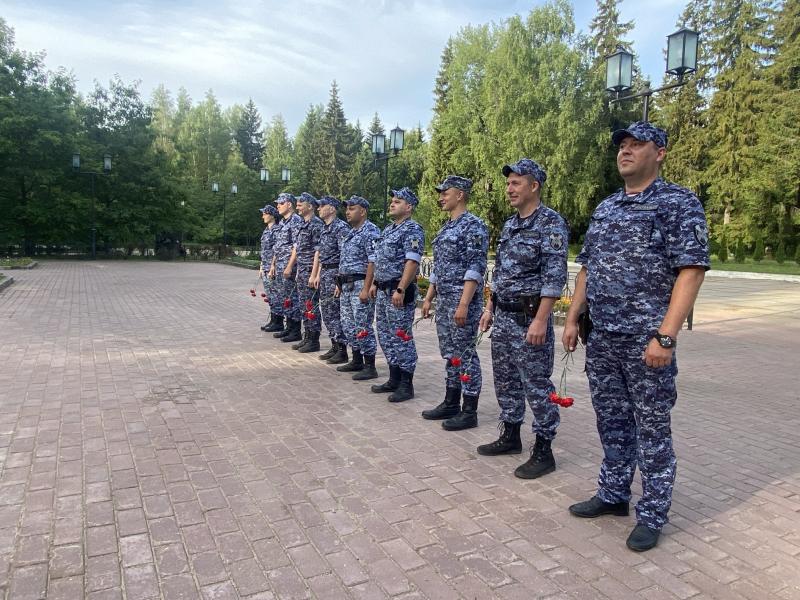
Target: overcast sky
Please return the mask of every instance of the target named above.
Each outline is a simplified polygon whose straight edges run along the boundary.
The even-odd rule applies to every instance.
[[[327,102],[331,81],[337,80],[347,119],[367,125],[376,110],[386,125],[410,128],[419,123],[427,127],[432,115],[432,91],[442,50],[448,38],[465,25],[501,21],[514,14],[525,15],[543,0],[497,2],[489,0],[298,0],[290,3],[273,0],[162,1],[96,0],[1,0],[0,14],[15,31],[17,48],[32,51],[46,50],[48,68],[63,66],[75,72],[80,92],[90,92],[96,79],[105,87],[116,72],[128,83],[140,79],[142,96],[149,98],[156,85],[163,83],[174,95],[182,85],[196,102],[211,88],[223,107],[253,99],[265,123],[276,113],[282,114],[293,134],[310,104]],[[668,34],[672,32],[686,0],[622,1],[622,19],[636,22],[631,37],[645,73],[657,84],[664,70],[663,52]],[[575,0],[577,28],[586,32],[595,10],[595,0]]]

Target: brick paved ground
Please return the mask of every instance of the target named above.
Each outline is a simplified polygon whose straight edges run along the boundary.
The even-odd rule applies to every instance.
[[[265,305],[247,294],[256,277],[251,271],[206,264],[47,262],[34,271],[14,273],[18,282],[0,294],[0,585],[7,598],[305,598],[648,598],[800,598],[800,416],[798,363],[800,286],[789,283],[709,279],[698,304],[695,331],[680,338],[680,399],[673,416],[680,470],[671,519],[659,548],[639,556],[623,546],[633,518],[571,519],[565,506],[593,493],[600,452],[579,355],[568,381],[578,403],[566,411],[555,447],[558,471],[532,483],[510,475],[523,457],[478,458],[474,446],[495,438],[496,407],[489,377],[481,405],[479,429],[450,434],[419,418],[419,411],[439,402],[443,388],[433,329],[424,325],[416,332],[422,350],[416,400],[394,406],[309,355],[299,355],[258,331]],[[479,348],[487,366],[488,343]]]

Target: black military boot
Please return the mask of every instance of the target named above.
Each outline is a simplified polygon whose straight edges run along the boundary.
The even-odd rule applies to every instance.
[[[360,371],[364,369],[364,363],[363,358],[359,350],[353,349],[352,358],[348,363],[337,367],[337,371],[342,372],[351,372]]]
[[[383,384],[370,386],[373,393],[387,393],[396,390],[400,381],[400,370],[398,366],[389,365],[389,373],[390,371],[389,379]]]
[[[332,365],[348,363],[348,358],[347,345],[344,343],[335,343],[336,347],[336,353],[330,358],[326,362]]]
[[[281,338],[281,341],[285,343],[294,342],[300,341],[302,339],[301,326],[301,321],[299,320],[289,319],[290,326],[287,334]]]
[[[282,315],[272,315],[269,323],[265,325],[262,329],[266,332],[274,332],[279,331],[283,329],[283,320],[284,320]]]
[[[498,427],[501,432],[499,439],[491,443],[479,446],[476,451],[482,455],[491,456],[507,454],[520,454],[522,450],[520,435],[521,423],[509,423],[501,421]]]
[[[375,365],[375,354],[372,355],[364,355],[363,357],[364,365],[361,371],[352,376],[352,379],[356,381],[370,380],[379,377]]]
[[[477,416],[478,396],[464,394],[461,410],[457,415],[442,422],[443,429],[450,431],[460,430],[477,427],[478,423]]]
[[[555,470],[556,466],[553,454],[551,448],[551,441],[543,438],[537,434],[535,442],[531,450],[531,455],[528,461],[517,467],[514,473],[516,477],[524,479],[534,479],[552,472]]]
[[[413,377],[414,373],[400,369],[400,381],[396,390],[388,397],[388,401],[393,403],[402,402],[414,398]]]
[[[447,387],[444,400],[434,408],[426,410],[421,413],[423,418],[429,420],[434,420],[447,419],[456,416],[459,412],[461,392],[461,388],[455,388]]]
[[[266,332],[271,330],[269,328],[273,325],[275,320],[275,316],[271,314],[269,321],[260,327],[261,330]]]
[[[289,317],[284,317],[286,318],[281,319],[281,328],[276,330],[271,336],[280,339],[285,335],[289,335],[289,326],[292,321]]]
[[[305,345],[298,349],[298,352],[305,353],[316,352],[320,350],[320,345],[319,341],[320,335],[320,331],[309,331],[308,334],[307,341]]]
[[[292,349],[298,351],[304,347],[307,343],[310,335],[310,331],[306,328],[303,333],[302,340],[297,343],[292,345]]]
[[[323,354],[317,357],[322,361],[326,361],[331,358],[337,353],[338,347],[338,343],[331,339],[331,346],[329,350]]]

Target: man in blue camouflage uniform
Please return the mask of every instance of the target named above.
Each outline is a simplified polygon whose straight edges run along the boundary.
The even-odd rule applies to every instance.
[[[373,326],[374,314],[374,304],[368,296],[374,274],[374,265],[369,262],[369,256],[380,231],[377,226],[367,219],[369,206],[369,201],[359,196],[353,196],[347,201],[346,218],[352,229],[346,235],[341,246],[338,280],[341,292],[340,299],[340,313],[343,333],[347,336],[348,344],[352,349],[352,360],[336,368],[339,372],[354,372],[353,380],[371,379],[378,376],[374,365],[376,349],[376,340]]]
[[[556,390],[551,380],[554,362],[554,339],[552,308],[556,300],[560,298],[567,279],[568,228],[559,213],[541,203],[542,189],[546,180],[546,172],[534,161],[524,157],[515,164],[503,166],[502,172],[506,179],[506,194],[511,205],[517,212],[506,221],[500,236],[496,256],[492,287],[492,297],[481,319],[481,329],[485,331],[494,323],[491,348],[496,396],[501,409],[500,420],[501,435],[497,441],[478,447],[478,453],[484,455],[521,453],[520,427],[524,419],[526,398],[533,414],[532,427],[536,437],[529,459],[515,470],[515,476],[526,479],[538,478],[555,470],[555,462],[551,447],[560,421],[558,408],[548,396]]]
[[[331,341],[331,348],[319,358],[332,364],[347,363],[346,339],[343,333],[340,316],[340,291],[337,285],[337,277],[340,264],[340,252],[342,243],[350,231],[350,227],[336,215],[341,203],[339,199],[326,195],[319,199],[318,215],[324,223],[316,253],[311,284],[318,292],[321,304],[322,317]]]
[[[297,286],[304,333],[302,340],[291,347],[301,353],[315,352],[320,349],[319,339],[321,330],[321,317],[317,301],[317,290],[311,284],[315,256],[319,244],[320,236],[324,223],[315,214],[318,204],[317,198],[307,192],[303,192],[297,199],[297,211],[303,220],[297,234],[293,255],[297,265]]]
[[[387,399],[391,402],[400,402],[414,398],[413,377],[417,360],[417,354],[412,330],[417,294],[416,278],[424,249],[424,232],[421,226],[410,218],[418,203],[418,198],[408,187],[392,191],[392,197],[388,212],[393,222],[385,228],[375,245],[370,260],[375,270],[375,282],[370,291],[371,296],[376,299],[376,319],[379,341],[390,370],[389,380],[381,385],[371,386],[374,393],[392,392]]]
[[[270,306],[270,320],[265,324],[261,326],[262,331],[274,331],[282,329],[283,320],[282,313],[276,311],[276,305],[279,301],[277,293],[272,284],[273,280],[268,277],[273,255],[273,238],[279,214],[275,207],[268,205],[259,210],[262,214],[262,219],[265,225],[261,238],[261,246],[259,275],[261,276],[265,294]]]
[[[270,276],[277,288],[280,298],[279,302],[285,319],[285,329],[274,333],[274,337],[282,339],[289,338],[285,341],[300,341],[301,334],[300,308],[298,298],[296,280],[296,269],[294,264],[291,260],[298,230],[303,220],[294,210],[295,197],[288,193],[281,193],[276,200],[277,208],[282,218],[280,229],[275,232],[273,249],[274,253]]]
[[[488,232],[483,221],[468,211],[466,206],[472,187],[471,179],[450,175],[437,188],[440,208],[449,214],[449,219],[442,227],[433,241],[433,270],[428,291],[422,307],[422,317],[429,318],[432,300],[436,298],[436,325],[441,357],[446,360],[445,373],[445,400],[434,408],[421,412],[424,419],[445,419],[441,426],[446,430],[460,430],[477,426],[477,406],[482,383],[481,368],[475,345],[483,304],[484,278],[487,266]],[[463,390],[463,404],[460,398]]]
[[[564,347],[570,352],[577,346],[578,316],[587,306],[593,327],[587,341],[586,366],[604,457],[599,474],[597,494],[590,500],[573,505],[569,510],[574,516],[590,518],[606,514],[628,516],[631,487],[637,463],[641,473],[643,494],[636,506],[637,524],[626,541],[631,550],[646,551],[657,544],[661,529],[667,523],[676,469],[676,460],[672,444],[670,412],[676,401],[676,339],[696,297],[709,265],[708,235],[704,211],[695,193],[659,178],[659,171],[666,154],[667,132],[646,122],[638,122],[613,134],[612,141],[618,146],[617,165],[625,184],[623,189],[604,200],[594,212],[578,262],[582,265],[563,335]]]

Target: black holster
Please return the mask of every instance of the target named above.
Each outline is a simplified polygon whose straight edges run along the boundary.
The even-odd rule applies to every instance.
[[[400,279],[396,279],[385,282],[376,282],[377,289],[384,291],[390,298],[399,285]],[[411,282],[405,290],[404,295],[404,305],[408,305],[416,302],[416,284]]]
[[[589,312],[588,304],[583,311],[579,314],[577,319],[579,339],[584,346],[586,346],[588,339],[593,327]]]

